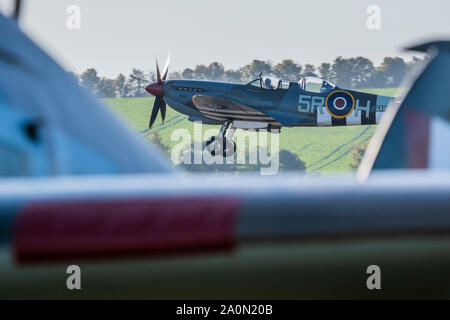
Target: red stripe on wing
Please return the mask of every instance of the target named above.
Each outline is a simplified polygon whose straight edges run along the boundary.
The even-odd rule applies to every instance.
[[[20,263],[54,260],[113,257],[136,255],[155,255],[176,253],[189,251],[229,249],[234,245],[234,235],[236,216],[240,206],[240,200],[234,197],[193,197],[191,198],[172,198],[105,200],[59,201],[31,203],[25,206],[16,220],[13,244],[15,259]]]
[[[427,168],[428,166],[429,145],[430,133],[430,118],[425,114],[417,111],[405,110],[405,126],[407,139],[406,140],[408,163],[408,168]]]

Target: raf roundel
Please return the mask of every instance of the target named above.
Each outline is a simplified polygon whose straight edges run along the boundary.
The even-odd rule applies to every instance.
[[[326,99],[325,104],[327,110],[330,115],[336,118],[344,118],[351,114],[355,106],[355,102],[354,98],[351,94],[346,91],[342,90],[337,90],[332,92],[328,95]]]

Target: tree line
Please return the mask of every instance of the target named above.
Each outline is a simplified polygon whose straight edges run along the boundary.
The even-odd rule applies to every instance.
[[[250,63],[238,69],[226,69],[220,62],[213,62],[208,65],[198,65],[193,69],[187,68],[182,71],[169,73],[169,79],[199,79],[234,82],[247,82],[257,77],[260,72],[266,75],[271,75],[284,80],[296,81],[305,76],[317,76],[334,83],[342,88],[375,88],[398,87],[406,73],[423,59],[414,57],[409,62],[399,57],[385,57],[379,66],[375,66],[371,60],[364,57],[343,58],[339,56],[331,63],[322,63],[316,67],[311,64],[302,65],[291,59],[286,59],[277,64],[261,60],[254,60]],[[127,76],[120,74],[114,79],[99,76],[95,68],[89,68],[79,75],[71,73],[79,82],[83,86],[93,91],[97,96],[106,98],[117,97],[142,97],[147,95],[144,89],[147,84],[155,81],[155,73],[133,68],[131,73]]]

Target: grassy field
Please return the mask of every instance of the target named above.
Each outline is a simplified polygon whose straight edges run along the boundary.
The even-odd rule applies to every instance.
[[[406,92],[406,88],[384,88],[378,89],[370,88],[368,89],[358,89],[358,91],[360,91],[375,94],[389,96],[397,96],[397,97],[405,94]]]
[[[353,170],[350,165],[354,161],[352,153],[354,146],[369,140],[373,134],[376,126],[351,126],[353,127],[291,128],[282,128],[282,132],[279,136],[280,150],[284,150],[289,159],[294,159],[293,163],[300,163],[297,170],[305,170],[309,173],[314,172],[348,172]],[[147,129],[148,121],[153,103],[153,98],[129,98],[105,99],[106,103],[117,113],[133,126],[139,133],[158,142],[169,152],[179,142],[170,140],[174,129],[181,128],[187,129],[193,137],[193,123],[187,120],[187,117],[169,108],[167,109],[166,120],[163,124],[159,116],[151,130]],[[403,93],[403,90],[393,89],[366,89],[361,91],[392,96],[397,96]],[[218,126],[203,125],[203,131],[213,129],[217,132]],[[241,130],[236,130],[235,141],[239,136]],[[245,165],[236,169],[249,169]],[[285,168],[294,169],[292,165]],[[270,151],[270,142],[268,147]]]

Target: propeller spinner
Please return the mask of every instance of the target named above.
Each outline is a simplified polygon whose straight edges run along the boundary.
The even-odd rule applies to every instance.
[[[156,97],[155,99],[149,123],[149,129],[151,128],[158,114],[159,110],[161,110],[161,116],[163,123],[165,119],[166,109],[166,103],[164,100],[164,82],[167,76],[170,59],[170,55],[169,55],[162,73],[161,75],[159,68],[157,60],[156,62],[157,82],[147,85],[145,88],[146,91]]]

